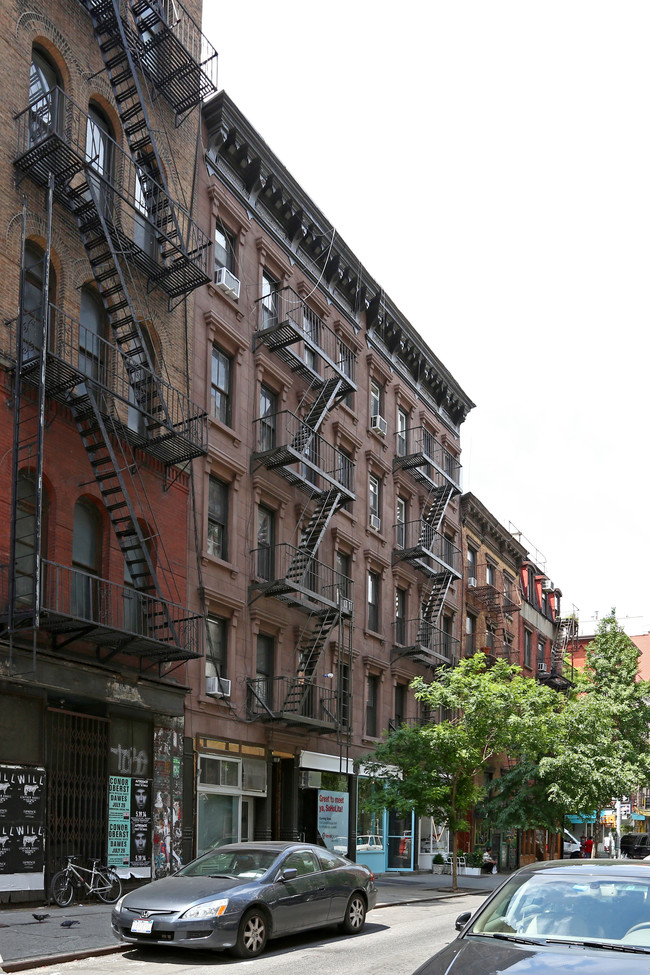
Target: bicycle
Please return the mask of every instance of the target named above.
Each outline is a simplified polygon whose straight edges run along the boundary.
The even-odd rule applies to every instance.
[[[122,884],[119,877],[112,868],[100,865],[99,859],[90,859],[91,867],[83,867],[73,861],[79,858],[75,856],[67,856],[67,866],[53,876],[51,883],[51,897],[58,906],[67,907],[73,899],[75,888],[85,888],[88,894],[95,894],[106,903],[112,903],[118,900],[122,892]]]

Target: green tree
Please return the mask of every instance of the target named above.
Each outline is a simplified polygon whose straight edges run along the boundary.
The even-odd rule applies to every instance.
[[[577,674],[575,693],[560,714],[555,729],[556,737],[551,751],[539,761],[539,777],[548,789],[549,799],[568,811],[583,814],[599,811],[617,798],[650,781],[650,751],[648,741],[650,718],[650,683],[638,678],[638,650],[617,621],[613,611],[599,623],[596,638],[587,646],[584,670]]]
[[[484,654],[477,653],[452,668],[442,668],[430,684],[418,677],[412,684],[417,699],[440,718],[420,727],[402,727],[388,734],[365,764],[374,772],[376,785],[371,802],[373,810],[392,808],[403,814],[430,815],[447,822],[452,839],[453,861],[453,889],[457,888],[456,851],[456,832],[468,827],[467,817],[469,810],[486,792],[478,777],[496,757],[506,752],[517,757],[546,739],[549,717],[557,706],[555,693],[524,676],[520,669],[500,659],[490,666]]]

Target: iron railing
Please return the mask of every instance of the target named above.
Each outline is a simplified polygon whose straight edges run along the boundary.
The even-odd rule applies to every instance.
[[[62,89],[55,87],[33,102],[16,116],[16,146],[15,165],[42,186],[47,184],[51,172],[55,178],[55,197],[72,209],[90,200],[90,194],[83,189],[87,181],[93,181],[102,216],[106,219],[113,241],[126,259],[131,260],[155,283],[165,290],[175,294],[190,290],[211,280],[210,239],[193,220],[187,210],[169,196],[166,190],[106,133],[102,133],[101,143],[102,159],[89,157],[89,135],[94,132],[90,118]]]
[[[306,723],[314,722],[334,729],[346,723],[348,719],[349,708],[346,704],[347,695],[331,686],[324,686],[305,679],[301,684],[295,677],[282,676],[273,678],[260,677],[246,680],[247,690],[247,710],[250,715]]]
[[[142,45],[141,60],[144,68],[155,82],[163,69],[160,63],[161,59],[155,50],[161,43],[160,32],[157,26],[166,28],[195,64],[200,68],[205,80],[206,93],[217,90],[217,78],[218,56],[217,51],[202,32],[199,26],[179,0],[139,0],[135,3],[131,2],[136,9],[136,24],[140,32]]]
[[[353,600],[353,580],[312,556],[307,555],[297,547],[287,543],[281,543],[274,546],[261,547],[252,551],[254,581],[252,586],[267,595],[280,595],[298,591],[309,597],[337,608],[342,605],[344,600],[351,604]]]
[[[433,560],[437,563],[441,563],[459,575],[461,570],[461,551],[453,541],[438,531],[429,523],[422,519],[414,521],[400,523],[394,526],[396,546],[393,552],[393,561],[416,561],[420,567],[428,568],[433,572],[439,571],[439,567],[430,562],[427,566],[422,560]]]
[[[426,474],[426,466],[431,465],[456,487],[460,489],[461,473],[462,468],[460,463],[454,455],[438,441],[434,435],[423,426],[406,428],[396,433],[396,447],[393,465],[395,469],[402,468],[410,469],[423,467]]]
[[[405,650],[409,649],[416,650],[420,655],[424,651],[429,655],[439,664],[452,664],[459,658],[460,641],[436,625],[427,620],[420,618],[408,620],[398,619],[393,624],[393,648]]]

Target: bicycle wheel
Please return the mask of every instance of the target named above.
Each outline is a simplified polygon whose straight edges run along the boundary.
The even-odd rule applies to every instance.
[[[55,874],[51,883],[51,897],[58,906],[62,907],[66,907],[72,902],[74,891],[74,886],[68,873],[65,869]]]
[[[122,884],[120,878],[114,871],[109,868],[104,868],[102,871],[98,870],[96,876],[96,885],[94,890],[102,901],[108,903],[112,903],[118,900],[122,892]]]

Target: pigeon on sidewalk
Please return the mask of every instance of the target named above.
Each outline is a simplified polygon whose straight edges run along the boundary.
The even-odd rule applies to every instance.
[[[32,915],[35,920],[39,922],[39,923],[44,921],[50,917],[50,913],[41,914],[33,913]]]
[[[62,922],[61,921],[61,926],[64,927],[69,928],[80,923],[78,920],[67,919]]]

